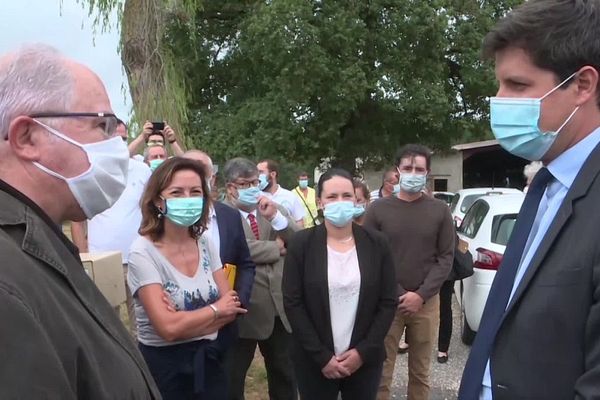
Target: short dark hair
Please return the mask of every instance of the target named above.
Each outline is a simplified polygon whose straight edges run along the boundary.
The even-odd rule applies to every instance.
[[[595,0],[529,0],[506,15],[485,37],[483,42],[482,53],[485,58],[492,59],[496,53],[509,47],[521,48],[530,56],[534,64],[539,68],[553,72],[556,76],[556,84],[560,83],[584,66],[591,66],[600,72],[600,3]],[[600,93],[598,93],[598,104],[600,107]],[[566,88],[570,82],[561,87]]]
[[[271,159],[264,159],[260,161],[259,162],[259,163],[263,163],[263,162],[267,164],[267,168],[270,172],[274,172],[276,173],[276,177],[279,178],[279,174],[280,168],[279,163]]]
[[[207,227],[209,211],[211,204],[210,192],[208,188],[206,177],[206,166],[199,161],[180,157],[174,157],[164,161],[152,174],[149,179],[141,199],[140,204],[142,215],[142,220],[138,233],[143,236],[148,235],[154,240],[160,239],[164,234],[164,218],[155,205],[155,201],[160,198],[160,194],[171,182],[175,173],[182,170],[189,170],[194,172],[199,175],[201,182],[203,193],[204,204],[201,216],[198,222],[189,227],[189,232],[190,236],[196,238],[200,237]]]
[[[407,144],[398,149],[396,154],[396,158],[395,165],[399,167],[401,160],[408,157],[413,158],[417,156],[423,156],[426,160],[426,164],[427,170],[430,170],[431,158],[431,150],[427,147],[423,145],[417,144]]]
[[[306,171],[302,171],[298,173],[298,177],[303,176],[307,176],[308,178],[308,173]]]
[[[320,197],[322,193],[324,183],[329,180],[336,176],[344,178],[349,180],[352,185],[353,183],[353,179],[351,174],[347,171],[341,168],[331,168],[321,175],[318,182],[317,187],[317,197]]]
[[[396,166],[392,167],[391,167],[385,170],[384,171],[382,175],[382,185],[388,181],[391,175],[399,175],[398,170]]]
[[[357,178],[353,178],[353,186],[355,190],[359,189],[363,192],[363,196],[369,203],[370,199],[370,194],[369,189],[365,182]]]
[[[148,143],[150,137],[153,136],[157,136],[157,135],[162,137],[164,143],[165,139],[165,137],[163,133],[162,132],[154,131],[155,132],[150,133],[146,139],[145,142]]]

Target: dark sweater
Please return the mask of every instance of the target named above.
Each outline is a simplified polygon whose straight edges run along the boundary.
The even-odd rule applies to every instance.
[[[413,202],[407,202],[394,196],[377,200],[368,207],[365,217],[364,226],[381,232],[388,238],[395,265],[398,296],[402,295],[407,291],[412,291],[418,294],[426,301],[438,293],[442,285],[447,278],[452,266],[454,248],[455,232],[450,211],[445,203],[429,196],[424,195]]]

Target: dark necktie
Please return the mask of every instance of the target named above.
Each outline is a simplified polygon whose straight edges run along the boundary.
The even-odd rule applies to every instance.
[[[259,230],[256,218],[253,214],[249,213],[248,216],[248,220],[249,218],[251,228],[254,235],[257,240],[259,240]]]
[[[507,306],[528,237],[537,213],[539,203],[547,185],[553,176],[546,168],[542,168],[536,175],[530,186],[518,216],[515,226],[508,244],[501,264],[496,274],[486,303],[477,334],[464,370],[458,399],[465,400],[478,400],[481,391],[484,372]]]

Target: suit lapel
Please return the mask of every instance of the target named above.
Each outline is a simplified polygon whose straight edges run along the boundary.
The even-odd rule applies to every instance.
[[[555,217],[534,255],[513,297],[510,302],[504,315],[506,317],[513,307],[523,294],[531,281],[540,267],[550,248],[559,237],[560,232],[571,216],[573,211],[573,203],[578,199],[586,195],[591,185],[600,171],[600,144],[592,152],[582,167],[561,205],[559,208]]]
[[[271,236],[272,230],[270,222],[258,212],[256,212],[256,218],[259,230],[259,240],[271,240]]]
[[[372,272],[368,270],[368,266],[371,265],[373,260],[369,260],[369,255],[372,253],[369,248],[367,239],[359,226],[353,223],[353,233],[355,240],[356,249],[360,273],[361,281],[356,319],[354,326],[356,328],[360,324],[363,319],[363,316],[360,312],[363,303],[367,285],[366,281],[370,279]],[[356,343],[356,338],[354,337],[356,329],[354,329],[352,334],[351,343]]]
[[[224,221],[226,214],[220,212],[220,205],[215,203],[215,212],[217,219],[217,224],[219,232],[220,246],[220,253],[221,255],[225,254],[227,247],[227,243],[229,243],[228,233],[228,229],[227,229],[229,225],[228,221]]]
[[[322,283],[320,287],[319,295],[321,298],[320,303],[324,305],[323,314],[323,321],[328,321],[327,336],[326,341],[329,348],[333,349],[333,335],[331,327],[328,281],[328,260],[327,239],[326,230],[324,225],[320,225],[315,228],[312,251],[309,252],[312,260],[310,264],[312,267],[312,271],[308,271],[308,273],[312,273],[317,279],[317,281]]]

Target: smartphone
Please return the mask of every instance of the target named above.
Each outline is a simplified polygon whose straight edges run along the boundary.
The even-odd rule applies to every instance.
[[[153,132],[160,132],[164,130],[165,128],[165,123],[163,122],[152,122],[153,128]]]

